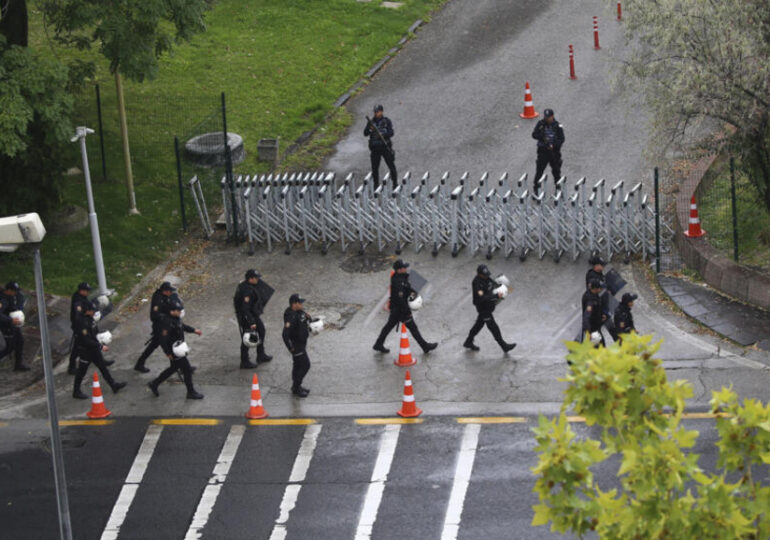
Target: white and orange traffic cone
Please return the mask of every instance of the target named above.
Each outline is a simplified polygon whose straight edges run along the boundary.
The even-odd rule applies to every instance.
[[[695,196],[693,195],[691,199],[690,208],[689,226],[687,231],[684,233],[686,237],[693,238],[697,238],[702,236],[706,233],[701,227],[699,218]]]
[[[533,104],[533,100],[528,80],[525,85],[525,90],[524,107],[522,113],[520,113],[521,118],[528,119],[532,119],[538,117],[539,113],[536,112]]]
[[[401,335],[398,359],[393,363],[397,366],[402,367],[406,367],[414,365],[418,362],[411,355],[409,340],[405,324],[402,323],[401,328]]]
[[[245,417],[251,419],[258,419],[265,418],[269,415],[265,410],[262,403],[261,392],[259,387],[258,378],[255,372],[253,376],[251,391],[250,408],[245,414]]]
[[[402,405],[401,409],[396,413],[400,416],[409,418],[410,417],[418,417],[423,411],[417,407],[414,396],[412,383],[409,370],[407,369],[404,384],[404,391]]]
[[[105,406],[98,375],[95,371],[93,375],[92,394],[92,404],[91,409],[87,414],[88,417],[93,419],[104,418],[110,415],[112,413]]]

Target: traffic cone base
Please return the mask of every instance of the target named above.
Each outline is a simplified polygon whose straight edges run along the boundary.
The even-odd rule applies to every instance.
[[[404,384],[404,391],[402,405],[401,409],[397,413],[399,416],[408,418],[417,417],[423,412],[416,405],[410,373],[407,369]]]
[[[92,404],[91,409],[87,414],[88,417],[94,419],[104,418],[110,415],[112,413],[105,406],[98,375],[95,371],[93,375],[92,394]]]
[[[411,355],[409,340],[405,324],[402,323],[401,328],[401,335],[399,351],[399,355],[397,359],[394,363],[397,367],[406,367],[414,365],[418,362]]]
[[[520,113],[520,117],[526,119],[532,119],[537,117],[540,115],[535,110],[531,93],[529,82],[526,82],[525,87],[524,109],[522,113]]]
[[[261,392],[259,387],[258,378],[256,374],[253,375],[251,393],[250,406],[249,410],[245,413],[245,417],[251,419],[261,419],[269,416],[263,406],[261,396]]]

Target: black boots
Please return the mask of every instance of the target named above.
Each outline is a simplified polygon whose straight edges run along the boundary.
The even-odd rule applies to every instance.
[[[475,345],[472,338],[467,338],[463,344],[463,348],[464,347],[473,351],[479,351],[480,349],[479,347]]]

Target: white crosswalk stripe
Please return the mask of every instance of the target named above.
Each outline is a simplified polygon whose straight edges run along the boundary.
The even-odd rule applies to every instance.
[[[476,453],[481,425],[477,424],[466,424],[458,457],[454,479],[449,501],[446,512],[441,540],[456,540],[458,534],[466,493],[470,480]]]
[[[356,532],[355,540],[367,540],[371,537],[372,531],[377,515],[397,444],[401,426],[397,424],[386,425],[381,437],[378,455],[364,502]]]

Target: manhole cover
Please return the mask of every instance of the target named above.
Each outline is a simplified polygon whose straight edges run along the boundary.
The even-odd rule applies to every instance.
[[[72,435],[70,435],[66,434],[62,434],[61,440],[62,448],[65,449],[75,449],[82,448],[87,442],[85,438]],[[41,441],[42,446],[45,451],[49,453],[51,452],[51,441],[50,437],[47,437]]]
[[[324,328],[340,330],[350,321],[355,314],[362,306],[357,304],[336,304],[308,303],[308,311],[312,317],[324,318]]]
[[[340,268],[344,271],[351,273],[364,273],[379,272],[390,268],[395,258],[394,256],[385,254],[364,254],[362,255],[355,255],[351,256],[340,263]]]

